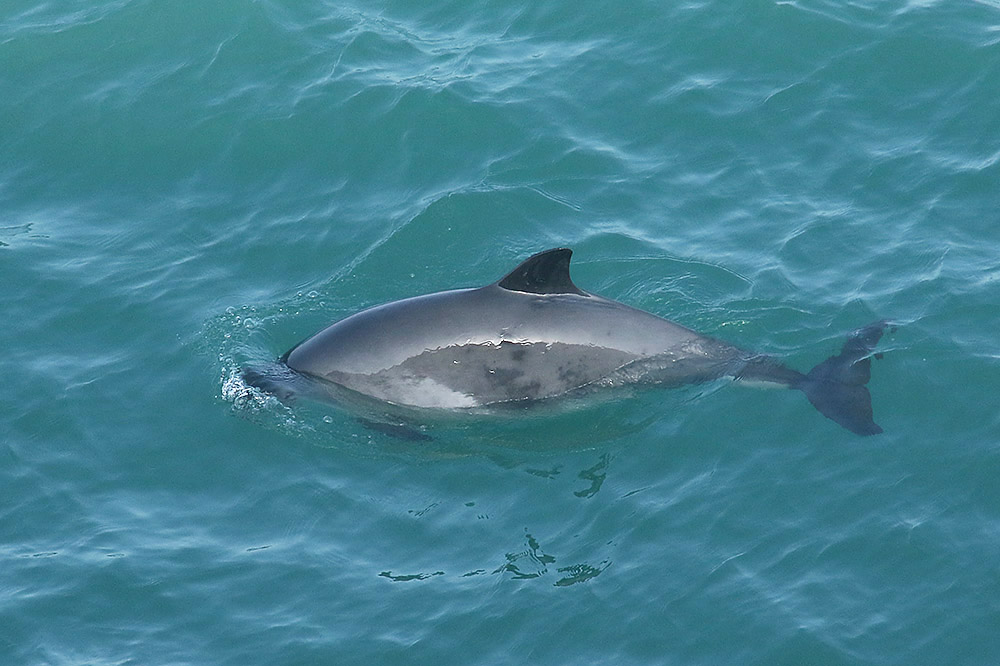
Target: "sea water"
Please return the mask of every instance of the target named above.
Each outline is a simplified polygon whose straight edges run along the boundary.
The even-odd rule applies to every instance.
[[[0,663],[9,664],[992,664],[1000,657],[1000,341],[1000,4],[991,1],[485,2],[7,0],[0,8],[0,370]],[[884,317],[897,326],[880,344],[870,386],[880,436],[861,439],[824,418],[796,391],[758,391],[724,382],[457,421],[415,442],[364,426],[352,409],[305,401],[287,406],[242,384],[241,367],[272,360],[317,329],[367,306],[433,291],[492,283],[533,251],[572,246],[577,285],[807,370],[838,350],[852,330]]]

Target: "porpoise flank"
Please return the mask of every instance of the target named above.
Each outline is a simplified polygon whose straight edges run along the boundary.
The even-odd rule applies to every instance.
[[[822,414],[860,436],[883,432],[874,421],[868,389],[871,354],[887,323],[879,321],[863,328],[850,337],[839,354],[824,361],[804,375],[772,358],[744,350],[657,316],[579,289],[569,277],[571,249],[556,248],[533,255],[497,282],[483,287],[453,290],[405,299],[365,310],[333,324],[289,350],[279,359],[292,370],[389,403],[424,408],[458,409],[555,398],[604,387],[627,385],[675,386],[726,377],[779,384],[802,392]],[[257,372],[247,371],[246,379],[266,389]]]

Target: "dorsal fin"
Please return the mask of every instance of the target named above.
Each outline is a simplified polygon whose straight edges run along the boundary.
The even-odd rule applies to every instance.
[[[531,256],[523,262],[496,284],[503,289],[514,291],[538,294],[567,294],[588,295],[574,285],[570,277],[569,268],[572,250],[565,248],[554,248]]]

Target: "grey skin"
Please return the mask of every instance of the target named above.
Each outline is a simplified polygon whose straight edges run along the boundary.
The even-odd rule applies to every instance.
[[[550,399],[605,387],[645,384],[671,387],[725,377],[772,383],[803,391],[820,412],[856,434],[871,435],[882,431],[873,421],[870,396],[865,386],[870,376],[870,355],[886,324],[878,321],[852,335],[840,355],[829,358],[806,375],[788,368],[773,358],[758,355],[701,334],[660,317],[581,290],[569,279],[570,249],[556,248],[531,256],[500,281],[480,288],[453,290],[405,299],[364,310],[329,326],[288,351],[280,360],[290,369],[388,403],[425,408],[458,409]],[[249,370],[245,375],[250,382],[268,389],[260,375]]]

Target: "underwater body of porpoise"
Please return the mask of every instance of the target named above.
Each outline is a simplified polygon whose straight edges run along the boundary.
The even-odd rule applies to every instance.
[[[777,384],[802,391],[820,413],[858,435],[871,435],[883,431],[874,421],[867,384],[870,377],[870,356],[887,323],[877,321],[850,336],[840,354],[826,360],[804,375],[772,358],[744,350],[641,310],[580,290],[571,280],[569,272],[571,249],[556,248],[533,255],[498,282],[479,288],[459,289],[410,298],[367,309],[333,324],[289,350],[279,360],[291,370],[391,404],[425,408],[459,409],[551,399],[606,387],[629,385],[678,386],[726,377]],[[265,375],[246,369],[245,380],[267,391],[272,388]]]

